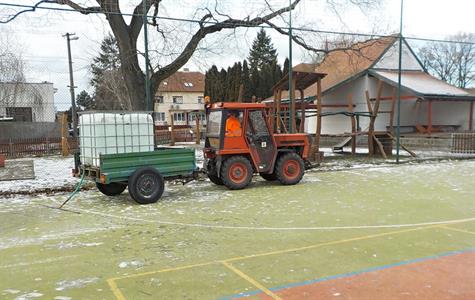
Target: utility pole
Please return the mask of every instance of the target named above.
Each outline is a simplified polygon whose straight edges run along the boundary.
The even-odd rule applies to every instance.
[[[294,127],[293,127],[295,115],[294,107],[293,102],[296,99],[293,99],[293,82],[292,77],[293,73],[292,64],[292,9],[290,9],[289,12],[289,46],[289,79],[288,77],[289,83],[288,93],[289,105],[289,129],[290,133],[294,133]],[[292,0],[289,0],[289,8],[290,8],[292,4]]]
[[[151,94],[150,87],[150,75],[149,66],[148,45],[148,26],[147,5],[143,5],[143,20],[144,34],[145,66],[145,79],[146,109],[149,111],[154,111]]]
[[[62,37],[66,37],[67,41],[68,55],[69,66],[70,84],[69,86],[70,90],[71,97],[72,113],[72,121],[73,137],[77,137],[77,124],[78,126],[75,98],[75,90],[73,75],[72,62],[71,47],[70,43],[72,40],[76,40],[80,39],[74,34],[76,33],[67,33]]]

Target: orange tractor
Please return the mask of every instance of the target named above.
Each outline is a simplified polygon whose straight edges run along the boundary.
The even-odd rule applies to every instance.
[[[217,185],[223,185],[232,190],[242,189],[249,185],[255,173],[259,174],[266,180],[272,181],[276,180],[285,185],[297,184],[302,179],[310,149],[311,142],[309,134],[303,133],[274,133],[271,107],[263,103],[219,103],[206,105],[208,123],[204,151],[206,172],[210,180]]]

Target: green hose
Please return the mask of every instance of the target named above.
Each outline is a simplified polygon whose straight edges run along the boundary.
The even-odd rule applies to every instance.
[[[68,202],[78,193],[79,193],[81,187],[83,183],[85,175],[85,172],[83,172],[82,177],[81,175],[80,181],[75,188],[75,189],[69,196],[58,208],[60,209]]]

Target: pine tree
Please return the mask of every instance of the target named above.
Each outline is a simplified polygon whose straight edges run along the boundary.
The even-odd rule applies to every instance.
[[[284,62],[283,69],[283,76],[284,76],[288,73],[289,69],[289,60],[287,57]]]
[[[83,110],[90,110],[95,108],[95,102],[93,98],[91,97],[87,91],[83,90],[77,95],[76,99],[76,103],[79,108]]]
[[[250,71],[248,65],[247,60],[244,60],[242,70],[241,81],[244,87],[243,96],[243,102],[250,102],[250,101],[252,97],[252,85],[250,77]]]
[[[261,28],[253,42],[250,51],[248,60],[250,65],[251,72],[256,70],[261,71],[264,65],[270,64],[277,61],[277,52],[272,43],[270,36],[267,35],[265,29]]]

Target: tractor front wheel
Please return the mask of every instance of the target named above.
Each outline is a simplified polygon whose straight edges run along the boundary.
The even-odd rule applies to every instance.
[[[249,161],[246,157],[242,156],[233,156],[225,160],[221,168],[221,179],[226,187],[232,190],[236,190],[243,189],[248,186],[252,179],[253,171],[252,167]]]
[[[126,189],[127,185],[122,183],[115,182],[108,184],[104,184],[97,182],[96,181],[96,186],[99,191],[103,194],[109,196],[115,196],[119,195]]]
[[[275,170],[276,176],[280,183],[286,185],[293,185],[299,183],[302,178],[304,174],[304,162],[302,158],[298,154],[294,152],[290,152],[280,156],[276,164],[276,168]]]

